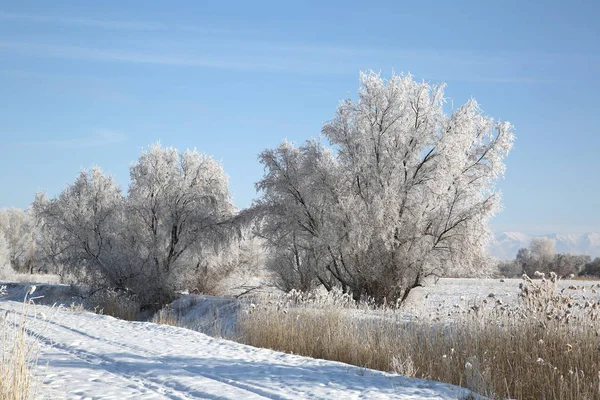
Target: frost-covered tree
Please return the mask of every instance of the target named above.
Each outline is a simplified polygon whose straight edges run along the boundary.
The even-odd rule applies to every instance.
[[[517,264],[521,267],[521,271],[519,273],[521,274],[528,271],[532,268],[534,268],[529,264],[531,264],[533,259],[532,258],[530,250],[527,248],[520,248],[517,252],[515,260]]]
[[[0,279],[9,279],[14,272],[15,271],[11,268],[10,261],[10,250],[8,241],[5,238],[4,233],[0,230]]]
[[[316,141],[310,141],[300,148],[296,148],[292,143],[285,141],[276,149],[264,151],[259,157],[268,172],[257,185],[257,189],[263,191],[263,196],[258,202],[258,208],[264,217],[260,221],[260,235],[267,239],[272,254],[267,260],[267,267],[279,277],[276,283],[281,289],[288,290],[293,289],[308,290],[320,283],[331,289],[334,283],[330,275],[332,244],[324,240],[326,230],[335,229],[331,224],[337,222],[334,213],[339,212],[335,208],[336,162],[331,152]]]
[[[148,149],[131,168],[130,173],[131,180],[127,201],[128,235],[134,255],[133,261],[146,276],[146,283],[156,291],[165,290],[167,294],[173,286],[187,274],[192,273],[201,265],[203,253],[219,245],[226,237],[230,219],[235,215],[228,186],[228,179],[221,165],[210,157],[193,150],[180,153],[175,148],[164,148],[158,143]]]
[[[554,258],[554,271],[561,277],[568,277],[572,275],[577,275],[583,270],[585,266],[591,262],[591,256],[583,254],[571,254],[568,253],[564,254],[557,254]]]
[[[32,207],[40,232],[39,242],[44,251],[48,261],[56,267],[56,271],[63,275],[67,273],[77,276],[85,282],[92,282],[124,287],[131,274],[122,256],[122,238],[119,231],[123,223],[123,199],[120,190],[112,178],[105,175],[100,168],[94,167],[88,171],[83,169],[73,184],[67,186],[60,195],[53,199],[48,199],[42,194],[37,195]]]
[[[551,263],[554,258],[556,253],[555,248],[555,240],[545,237],[538,237],[532,239],[529,247],[531,255],[534,259],[538,260],[542,263]]]
[[[557,254],[555,250],[555,240],[547,237],[533,238],[528,248],[520,248],[514,262],[522,267],[522,272],[532,277],[537,276],[536,272],[541,273],[545,273],[554,272],[562,277],[579,274],[591,260],[590,255],[576,254]]]
[[[15,271],[32,273],[34,269],[36,248],[35,245],[36,237],[36,233],[33,219],[29,212],[16,208],[0,209],[0,231],[3,233],[8,245],[10,264]]]
[[[589,261],[585,264],[580,273],[581,276],[591,276],[600,277],[600,257],[596,257],[593,261]]]
[[[535,271],[546,273],[552,271],[557,272],[555,263],[556,259],[555,245],[555,241],[552,239],[544,237],[538,237],[532,239],[527,249],[523,248],[518,251],[516,259],[523,267],[523,272],[530,276],[535,276]]]
[[[262,233],[271,245],[271,265],[286,266],[291,275],[299,279],[306,274],[327,287],[340,286],[357,299],[364,295],[373,296],[379,301],[403,299],[429,275],[476,272],[483,264],[486,243],[489,238],[488,220],[500,209],[500,195],[494,185],[505,169],[503,161],[513,144],[512,126],[506,122],[498,122],[484,115],[474,99],[447,115],[444,111],[443,87],[417,82],[410,76],[395,75],[389,81],[374,72],[362,73],[358,100],[342,102],[333,120],[325,124],[322,131],[333,150],[312,141],[298,148],[288,143],[262,153],[260,159],[266,170],[265,177],[256,185],[263,195],[255,207],[263,212]]]

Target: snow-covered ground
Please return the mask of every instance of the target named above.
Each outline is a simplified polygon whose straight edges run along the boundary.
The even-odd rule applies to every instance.
[[[77,299],[68,285],[39,285],[34,295],[41,296],[27,321],[30,333],[39,338],[38,397],[42,399],[255,399],[260,398],[283,399],[309,398],[328,399],[338,398],[391,399],[461,399],[467,392],[447,384],[403,377],[329,361],[318,360],[261,349],[211,337],[193,330],[142,322],[129,322],[86,312],[72,311],[64,307],[49,307],[41,304],[69,304]],[[438,283],[415,289],[402,312],[409,318],[434,313],[452,315],[493,296],[492,304],[499,298],[504,304],[517,305],[520,279],[441,279]],[[181,323],[193,329],[214,333],[234,331],[237,313],[250,305],[249,301],[196,295],[185,295],[170,306],[179,314]],[[28,284],[8,284],[8,293],[0,302],[0,314],[20,312]],[[589,286],[599,283],[590,281],[561,281],[558,287]]]
[[[40,382],[36,391],[40,399],[197,399],[296,399],[301,398],[324,399],[458,399],[464,397],[467,392],[447,384],[423,380],[406,378],[392,374],[355,367],[340,363],[313,359],[242,345],[234,342],[213,338],[191,330],[143,322],[129,322],[86,312],[78,312],[39,305],[29,311],[30,315],[27,321],[29,332],[39,338],[39,354],[37,374]],[[21,311],[22,303],[11,301],[1,301],[0,306],[3,314]]]
[[[512,307],[519,305],[519,284],[524,281],[520,279],[488,279],[466,278],[442,278],[436,283],[431,283],[423,287],[414,288],[403,309],[407,316],[441,316],[467,312],[472,305],[481,305],[483,301],[487,301],[490,307],[498,301],[507,306]],[[596,280],[575,280],[565,279],[558,282],[558,289],[564,289],[576,296],[585,288],[590,299],[595,297],[600,301],[600,294],[592,295],[591,288],[600,283]],[[573,291],[568,287],[577,287]]]

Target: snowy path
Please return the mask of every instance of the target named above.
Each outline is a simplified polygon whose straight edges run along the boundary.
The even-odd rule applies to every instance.
[[[212,338],[200,333],[184,329],[148,323],[122,321],[109,317],[36,306],[36,313],[44,312],[49,318],[45,321],[29,318],[28,329],[40,338],[38,373],[41,383],[38,389],[39,398],[46,399],[292,399],[302,398],[335,399],[460,399],[460,389],[446,384],[397,376],[338,363],[285,354]],[[0,301],[0,310],[20,310],[22,305],[16,302]]]

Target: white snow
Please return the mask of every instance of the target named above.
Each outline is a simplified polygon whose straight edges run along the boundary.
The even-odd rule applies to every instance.
[[[340,363],[314,359],[251,347],[226,340],[216,339],[191,330],[142,322],[129,322],[85,312],[78,312],[38,305],[29,314],[27,325],[30,332],[39,338],[39,356],[37,375],[41,381],[37,390],[38,397],[44,399],[261,399],[335,399],[460,399],[469,393],[457,387],[442,383],[417,379],[411,379],[387,373],[355,367]],[[23,303],[11,301],[1,301],[0,312],[19,312]],[[44,320],[39,317],[42,313],[48,317]]]

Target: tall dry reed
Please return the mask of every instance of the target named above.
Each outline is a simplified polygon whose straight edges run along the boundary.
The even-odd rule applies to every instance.
[[[572,287],[558,291],[556,275],[535,282],[524,276],[518,305],[508,306],[494,299],[470,306],[470,312],[432,320],[409,320],[404,317],[401,308],[376,308],[371,305],[352,306],[351,300],[337,293],[332,300],[294,293],[276,301],[264,302],[240,318],[240,339],[247,344],[318,358],[340,361],[354,365],[455,384],[492,398],[535,399],[600,399],[600,320],[600,297],[595,293],[599,288]]]
[[[1,336],[0,363],[0,399],[7,400],[23,400],[33,398],[33,391],[34,383],[33,372],[37,363],[37,349],[34,338],[29,337],[27,329],[27,315],[35,305],[28,299],[35,289],[35,286],[31,286],[25,298],[21,311],[17,312],[8,312],[4,314],[0,323]],[[5,287],[0,287],[0,295],[5,294]]]

